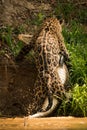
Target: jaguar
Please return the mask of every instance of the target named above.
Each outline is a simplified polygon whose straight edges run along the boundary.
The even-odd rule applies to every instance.
[[[57,18],[51,17],[53,18],[47,18],[43,23],[40,28],[36,33],[31,39],[28,45],[25,45],[21,50],[16,58],[16,61],[20,61],[24,59],[25,55],[32,49],[34,50],[35,54],[35,61],[38,73],[37,78],[34,85],[34,91],[33,89],[34,96],[32,104],[29,104],[29,115],[31,115],[37,113],[38,111],[42,111],[42,110],[41,106],[43,105],[46,98],[47,96],[49,100],[49,104],[45,109],[45,111],[49,111],[52,106],[54,97],[57,97],[58,102],[60,102],[65,94],[66,89],[63,83],[62,82],[60,77],[58,73],[58,69],[61,65],[62,64],[61,60],[63,56],[66,61],[69,59],[69,55],[65,45],[64,40],[62,34],[62,27],[60,22]],[[23,40],[23,36],[25,35],[22,35],[22,42]]]

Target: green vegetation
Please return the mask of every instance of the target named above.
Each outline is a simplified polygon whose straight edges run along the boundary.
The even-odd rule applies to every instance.
[[[61,13],[61,17],[62,17],[67,21],[72,21],[74,18],[77,22],[84,23],[86,24],[87,22],[87,7],[85,6],[86,4],[86,2],[82,2],[78,0],[77,2],[70,0],[66,2],[60,1],[58,0],[56,5],[55,8],[54,13],[56,16],[60,16]]]
[[[66,94],[67,96],[67,98],[63,99],[63,100],[62,104],[58,110],[58,117],[60,115],[67,116],[71,116],[86,117],[87,115],[87,84],[82,85],[80,86],[79,84],[75,84],[70,92]]]
[[[71,23],[70,27],[66,28],[64,28],[63,33],[63,34],[65,38],[65,42],[69,51],[70,55],[71,62],[71,66],[72,66],[70,70],[71,71],[70,73],[71,77],[71,81],[73,84],[78,83],[80,85],[86,84],[87,82],[87,69],[86,64],[87,66],[87,49],[86,51],[87,47],[87,35],[82,28],[81,25],[80,25],[74,21],[74,22]]]
[[[6,27],[2,27],[0,30],[0,38],[2,42],[3,43],[8,45],[14,56],[16,56],[20,50],[22,46],[22,42],[17,40],[16,40],[18,36],[18,34],[22,33],[24,31],[22,27],[19,27],[16,29],[17,28],[13,29],[12,27],[8,26]]]
[[[71,90],[70,92],[66,94],[67,98],[63,100],[62,105],[61,105],[59,110],[58,111],[58,115],[66,115],[83,116],[87,116],[87,35],[82,28],[82,26],[74,21],[73,20],[70,26],[64,28],[63,33],[65,40],[65,42],[69,51],[70,55],[70,66],[71,64],[70,73]]]
[[[85,5],[85,1],[84,3],[80,3],[80,1],[76,3],[77,2],[70,1],[63,3],[65,2],[61,2],[57,1],[58,2],[55,7],[54,13],[57,17],[59,16],[63,18],[68,23],[63,29],[63,34],[67,48],[68,48],[70,56],[70,79],[71,89],[66,95],[67,98],[63,99],[63,100],[62,104],[58,110],[58,115],[64,115],[83,116],[87,116],[87,29],[85,29],[87,21],[87,9]]]
[[[87,116],[87,28],[84,32],[84,30],[86,26],[85,24],[87,23],[87,11],[86,6],[84,6],[85,3],[83,4],[79,2],[75,3],[73,1],[69,1],[65,3],[64,2],[60,2],[60,4],[58,0],[58,3],[55,8],[54,13],[57,17],[60,17],[64,18],[65,22],[66,20],[68,24],[63,28],[63,34],[67,48],[68,48],[70,56],[70,65],[71,67],[69,68],[70,74],[70,79],[71,89],[66,95],[67,98],[63,99],[63,101],[58,111],[57,115],[63,115],[68,116],[66,115],[81,116]],[[60,15],[61,13],[61,16]]]

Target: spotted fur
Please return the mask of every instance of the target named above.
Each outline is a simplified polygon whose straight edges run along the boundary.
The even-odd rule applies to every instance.
[[[67,60],[69,57],[68,52],[65,46],[64,41],[62,34],[62,29],[59,21],[55,18],[47,18],[43,23],[41,26],[41,27],[37,33],[32,38],[29,44],[29,45],[24,46],[20,52],[16,59],[17,61],[22,60],[27,53],[32,49],[34,50],[35,54],[35,58],[36,66],[38,71],[38,75],[36,81],[34,85],[34,89],[33,91],[34,95],[33,102],[32,104],[29,104],[29,114],[31,114],[35,113],[41,109],[42,104],[43,104],[46,97],[50,95],[51,96],[57,95],[55,96],[57,96],[59,100],[61,100],[65,93],[64,83],[63,85],[62,83],[59,76],[57,72],[57,69],[59,66],[60,55],[63,55]]]

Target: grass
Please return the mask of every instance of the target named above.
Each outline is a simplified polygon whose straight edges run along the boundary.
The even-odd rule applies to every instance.
[[[54,15],[59,16],[60,16],[61,13],[61,17],[62,17],[67,21],[72,21],[73,19],[78,21],[77,22],[83,23],[86,24],[87,22],[87,12],[86,14],[87,10],[86,4],[85,0],[83,3],[84,3],[83,5],[82,2],[79,0],[77,2],[75,1],[71,1],[73,0],[64,2],[62,1],[56,0],[56,3],[54,11]]]
[[[64,28],[63,33],[65,40],[65,42],[69,51],[70,55],[70,62],[71,66],[70,71],[70,75],[71,89],[67,94],[67,98],[63,100],[62,105],[61,105],[59,110],[58,111],[58,115],[65,115],[82,116],[84,117],[87,116],[87,35],[82,28],[82,26],[74,21],[72,21],[71,25],[67,27]]]
[[[19,27],[16,29],[17,28],[13,29],[12,27],[8,26],[7,27],[1,28],[0,31],[0,38],[2,42],[3,43],[8,45],[13,55],[16,56],[22,47],[22,42],[17,40],[16,40],[19,33],[23,32],[23,28],[21,27]]]
[[[80,86],[77,84],[75,84],[72,91],[72,103],[71,101],[72,113],[70,114],[77,116],[87,116],[87,84],[85,84],[81,86]]]
[[[73,116],[82,117],[86,117],[87,115],[87,85],[85,84],[84,83],[81,87],[79,84],[74,84],[74,85],[71,91],[70,90],[68,94],[67,92],[67,98],[63,99],[63,101],[60,107],[57,112],[58,117],[59,115],[62,116],[60,115],[65,116]]]
[[[87,66],[86,68],[87,62],[87,49],[86,51],[87,47],[87,35],[82,28],[81,25],[77,24],[74,20],[74,24],[73,25],[73,21],[70,28],[69,27],[64,29],[63,32],[63,34],[65,38],[65,42],[69,51],[70,55],[71,65],[72,66],[70,70],[71,80],[71,81],[73,84],[78,83],[79,85],[83,85],[85,83],[86,85],[87,81]]]

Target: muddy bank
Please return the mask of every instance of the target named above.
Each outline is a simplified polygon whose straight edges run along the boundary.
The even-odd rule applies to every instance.
[[[61,130],[86,130],[87,128],[87,118],[82,118],[66,117],[59,117],[55,118],[38,118],[34,119],[22,118],[13,118],[15,119],[9,118],[3,118],[5,119],[1,118],[0,121],[0,130],[3,130],[1,129],[5,130],[9,129],[10,130],[16,130],[14,129],[21,130],[19,129],[24,130],[24,129],[37,130],[58,130],[56,129]]]
[[[35,88],[33,88],[35,80],[36,80],[37,72],[35,65],[30,62],[27,60],[21,63],[15,64],[14,62],[14,65],[9,62],[9,60],[5,59],[3,59],[3,63],[1,60],[0,63],[0,116],[19,116],[28,114],[28,105],[32,102],[32,98],[34,95],[32,90]]]

